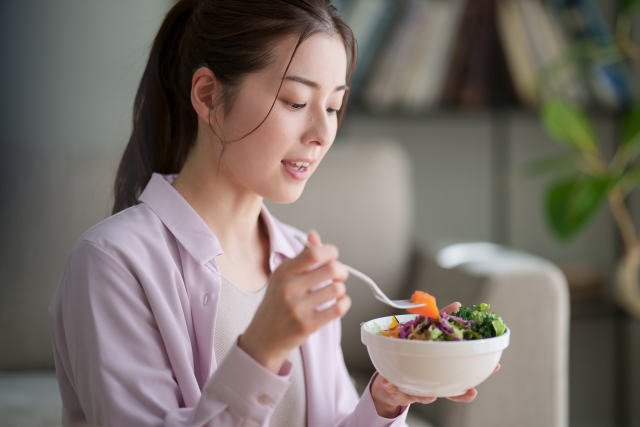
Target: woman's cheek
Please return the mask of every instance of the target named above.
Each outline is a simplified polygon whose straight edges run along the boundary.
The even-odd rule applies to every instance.
[[[304,114],[300,114],[299,112],[294,112],[290,115],[282,115],[285,117],[279,117],[277,130],[279,142],[285,145],[290,145],[301,141],[305,131],[305,120],[307,119]]]

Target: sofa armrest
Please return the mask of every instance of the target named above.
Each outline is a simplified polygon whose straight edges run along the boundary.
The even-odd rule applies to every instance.
[[[532,426],[566,427],[568,423],[568,340],[570,307],[566,279],[559,269],[548,261],[526,253],[487,243],[467,243],[448,246],[438,250],[431,249],[421,262],[414,289],[422,289],[436,296],[441,307],[457,300],[466,306],[485,302],[491,304],[491,310],[500,315],[511,330],[511,340],[501,359],[502,370],[478,387],[478,395],[473,403],[464,406],[441,398],[432,405],[416,405],[418,410],[439,427]]]

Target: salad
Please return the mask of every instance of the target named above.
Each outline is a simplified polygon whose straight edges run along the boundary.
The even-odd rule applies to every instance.
[[[392,322],[386,330],[378,331],[379,335],[396,338],[413,340],[434,341],[451,341],[474,340],[495,337],[504,334],[507,328],[502,318],[494,313],[488,312],[490,305],[485,303],[468,307],[461,306],[458,311],[450,314],[438,311],[435,302],[435,298],[424,292],[416,291],[410,301],[415,302],[425,302],[425,306],[407,310],[420,315],[413,320],[401,324],[394,315]]]

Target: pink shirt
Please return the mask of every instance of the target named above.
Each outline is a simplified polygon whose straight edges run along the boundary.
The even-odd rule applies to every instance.
[[[70,251],[60,283],[49,308],[50,321],[57,375],[63,404],[63,423],[129,427],[158,426],[264,426],[289,385],[290,365],[286,361],[278,375],[271,373],[235,344],[220,365],[216,364],[213,345],[217,308],[221,290],[221,276],[214,257],[223,253],[216,237],[199,216],[170,184],[174,177],[154,174],[140,198],[141,203],[116,214],[88,230]],[[307,390],[307,423],[309,427],[344,426],[404,426],[407,406],[395,420],[377,415],[369,388],[359,400],[345,367],[340,346],[341,324],[337,319],[311,335],[301,347]],[[263,206],[262,212],[270,235],[270,266],[272,273],[285,259],[294,257],[304,248],[293,236],[302,232],[276,221]]]

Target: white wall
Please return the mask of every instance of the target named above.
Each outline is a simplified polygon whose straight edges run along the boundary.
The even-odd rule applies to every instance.
[[[146,60],[148,48],[169,5],[169,0],[118,0],[100,1],[68,0],[5,0],[0,3],[0,179],[0,343],[0,368],[51,367],[52,362],[46,310],[62,272],[67,252],[85,230],[107,216],[114,172],[130,131],[133,100]]]
[[[440,113],[426,118],[388,118],[357,115],[348,117],[338,137],[348,139],[363,139],[390,138],[400,141],[409,152],[413,161],[416,195],[416,240],[419,245],[428,246],[445,241],[491,241],[497,234],[506,236],[506,244],[542,256],[560,264],[587,263],[597,266],[607,273],[612,269],[615,262],[615,239],[612,219],[605,207],[584,234],[569,244],[560,243],[551,235],[543,215],[542,200],[544,188],[549,180],[545,178],[532,179],[523,177],[525,166],[532,161],[564,153],[563,149],[546,135],[535,112],[508,112],[497,118],[506,129],[507,160],[506,171],[501,179],[506,190],[504,207],[508,212],[496,212],[503,204],[495,204],[492,176],[495,165],[493,160],[495,119],[489,113],[471,114]],[[606,151],[610,150],[614,134],[612,118],[596,117],[596,125]],[[495,214],[503,215],[509,220],[504,224],[495,224],[492,220]],[[495,226],[507,228],[501,233],[496,233]]]

